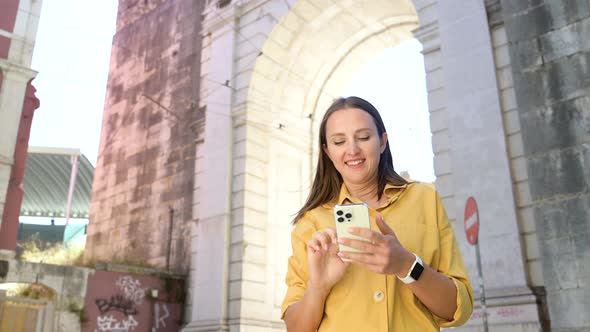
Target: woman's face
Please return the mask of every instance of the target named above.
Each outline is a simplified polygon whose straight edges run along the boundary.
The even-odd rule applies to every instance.
[[[361,109],[355,108],[347,108],[335,112],[330,115],[326,124],[326,146],[324,146],[324,150],[347,185],[371,185],[370,181],[376,181],[377,172],[381,154],[385,149],[387,141],[387,134],[383,132],[383,137],[379,137],[378,131],[374,121],[370,114]]]

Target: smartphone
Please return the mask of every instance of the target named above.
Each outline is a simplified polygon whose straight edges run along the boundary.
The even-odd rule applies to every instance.
[[[370,229],[370,223],[368,206],[364,203],[357,204],[339,204],[334,207],[334,214],[337,234],[338,238],[349,238],[361,240],[368,242],[370,241],[368,239],[348,233],[348,227],[355,227]],[[363,252],[363,251],[340,244],[339,245],[340,251],[359,252]],[[347,259],[342,259],[346,261],[351,261]]]

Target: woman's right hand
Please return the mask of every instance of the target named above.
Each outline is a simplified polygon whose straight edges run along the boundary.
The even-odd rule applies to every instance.
[[[332,288],[344,275],[351,263],[343,261],[338,255],[339,250],[336,232],[333,228],[327,228],[323,231],[318,231],[314,233],[312,239],[307,242],[307,251],[309,266],[309,276],[308,287],[312,287],[325,292],[327,295]]]

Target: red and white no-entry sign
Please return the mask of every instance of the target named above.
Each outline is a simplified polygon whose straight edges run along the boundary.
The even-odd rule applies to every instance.
[[[469,197],[466,202],[464,217],[465,230],[467,239],[470,244],[473,245],[477,244],[478,240],[479,222],[479,217],[477,205],[476,201],[473,197]]]

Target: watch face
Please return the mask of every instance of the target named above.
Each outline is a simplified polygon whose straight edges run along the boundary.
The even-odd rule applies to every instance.
[[[417,281],[422,273],[424,269],[424,267],[418,262],[416,262],[416,263],[410,274],[410,275],[413,279]]]

